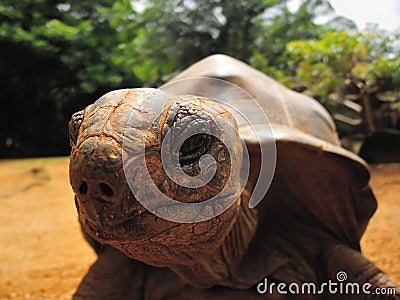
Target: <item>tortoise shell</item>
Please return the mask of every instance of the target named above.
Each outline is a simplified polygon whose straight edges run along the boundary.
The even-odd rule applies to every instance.
[[[376,209],[376,200],[368,185],[369,173],[363,160],[341,147],[333,122],[326,110],[315,100],[286,88],[260,72],[233,58],[222,55],[213,55],[191,66],[158,90],[142,89],[115,91],[104,96],[91,106],[73,116],[70,123],[71,154],[70,177],[83,230],[89,241],[99,254],[99,260],[83,281],[76,296],[88,295],[94,299],[109,294],[122,294],[122,298],[137,295],[150,299],[176,298],[186,299],[189,295],[195,298],[232,296],[232,291],[238,291],[239,299],[256,295],[255,286],[267,277],[276,282],[321,282],[332,277],[344,267],[356,280],[369,280],[380,271],[361,255],[359,242],[371,217]],[[146,152],[153,154],[145,157],[146,164],[163,193],[175,195],[183,202],[201,202],[199,196],[207,194],[207,188],[197,194],[169,183],[161,166],[159,152],[165,126],[190,115],[197,116],[202,120],[211,120],[222,114],[220,130],[226,124],[238,129],[239,136],[244,140],[249,154],[250,165],[243,192],[231,207],[214,218],[182,224],[156,217],[136,201],[123,170],[123,140],[131,112],[137,113],[128,127],[132,135],[129,151],[138,152],[136,146],[144,136]],[[262,170],[262,149],[271,150],[271,132],[277,157],[272,157],[275,172],[270,181]],[[229,91],[208,78],[233,83],[255,98],[255,104],[247,97],[231,97]],[[222,165],[226,163],[222,145],[215,142],[208,152]],[[142,167],[134,167],[135,189],[143,190],[145,195],[148,185],[141,181]],[[257,206],[251,204],[251,197],[259,186],[264,186],[267,191]],[[191,155],[203,147],[204,140],[192,140],[187,147],[195,150]],[[133,280],[138,280],[139,290],[122,291]],[[109,284],[117,271],[123,278],[112,289]],[[221,99],[236,109],[229,109],[216,100]],[[212,183],[216,189],[226,181],[222,180]],[[242,119],[241,115],[248,116],[251,126]],[[227,169],[221,168],[221,175],[225,174]],[[165,94],[179,95],[168,98]],[[269,120],[265,124],[264,112]],[[133,158],[131,165],[136,166]]]

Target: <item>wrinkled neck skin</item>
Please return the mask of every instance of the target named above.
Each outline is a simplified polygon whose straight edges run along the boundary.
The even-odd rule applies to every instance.
[[[249,246],[257,228],[257,210],[247,207],[250,193],[245,190],[237,201],[221,215],[204,222],[189,224],[177,224],[171,228],[171,232],[166,232],[138,242],[126,241],[103,241],[119,250],[134,259],[156,267],[167,267],[176,273],[183,281],[197,288],[207,288],[217,285],[229,287],[235,287],[243,274],[238,267]]]
[[[211,254],[201,257],[196,257],[190,256],[191,262],[184,264],[176,264],[167,266],[181,277],[186,282],[196,287],[203,288],[208,288],[216,285],[220,285],[230,287],[235,287],[236,277],[241,272],[237,268],[247,250],[256,230],[257,224],[257,213],[255,209],[251,209],[248,205],[249,195],[245,190],[241,197],[239,213],[228,234],[221,244]]]

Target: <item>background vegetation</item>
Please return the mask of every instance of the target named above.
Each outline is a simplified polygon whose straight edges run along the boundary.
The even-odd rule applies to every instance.
[[[352,21],[335,15],[328,0],[303,0],[296,11],[288,9],[288,0],[250,0],[234,1],[212,0],[115,0],[82,1],[40,0],[3,0],[0,4],[0,96],[2,107],[0,111],[0,157],[65,155],[69,152],[67,124],[72,113],[85,107],[107,91],[124,87],[156,86],[196,61],[214,53],[224,53],[242,60],[292,88],[315,97],[333,114],[342,137],[355,136],[362,138],[376,132],[400,130],[399,104],[400,80],[399,32],[386,32],[373,26],[361,33]],[[325,23],[317,22],[323,17]]]

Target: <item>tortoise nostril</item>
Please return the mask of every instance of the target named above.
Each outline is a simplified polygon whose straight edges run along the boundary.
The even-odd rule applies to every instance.
[[[86,181],[82,181],[82,182],[79,188],[79,192],[81,195],[85,195],[86,194],[88,190],[88,186]]]
[[[104,183],[100,183],[100,189],[101,191],[105,196],[109,197],[113,196],[114,193],[113,190],[108,184]]]

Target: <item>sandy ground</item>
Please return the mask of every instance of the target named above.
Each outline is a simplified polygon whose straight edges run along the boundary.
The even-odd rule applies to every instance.
[[[68,158],[52,158],[48,159],[18,160],[14,161],[0,161],[0,299],[70,299],[74,291],[87,270],[96,258],[94,253],[81,236],[68,178]],[[362,241],[364,254],[390,275],[395,282],[400,283],[400,164],[371,166],[372,176],[372,184],[379,203],[379,208],[372,220]]]

